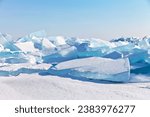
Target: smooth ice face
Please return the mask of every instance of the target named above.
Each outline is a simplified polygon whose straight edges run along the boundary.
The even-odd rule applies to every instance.
[[[77,59],[69,61],[63,62],[59,64],[54,67],[51,67],[48,72],[51,74],[64,76],[65,77],[75,77],[82,78],[82,77],[90,79],[94,79],[105,80],[117,82],[128,82],[130,78],[130,67],[128,59],[119,59],[115,60],[103,58],[97,57],[90,57],[92,58]]]

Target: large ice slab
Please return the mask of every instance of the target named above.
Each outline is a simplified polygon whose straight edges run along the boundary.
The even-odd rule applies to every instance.
[[[128,82],[130,78],[130,69],[129,60],[127,59],[119,59],[115,60],[103,58],[97,57],[89,57],[91,58],[77,59],[68,61],[60,63],[58,65],[51,67],[48,71],[48,73],[55,75],[58,75],[66,77],[73,77],[93,79],[105,80],[117,82]]]

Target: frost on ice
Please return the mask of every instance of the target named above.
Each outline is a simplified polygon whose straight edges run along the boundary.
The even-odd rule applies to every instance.
[[[146,75],[150,74],[149,68],[150,64],[150,37],[145,37],[141,39],[132,37],[130,38],[124,38],[114,39],[110,41],[103,40],[94,38],[86,39],[75,38],[75,37],[69,38],[71,37],[55,36],[57,37],[48,36],[45,31],[38,31],[25,36],[15,40],[8,34],[0,34],[0,63],[1,67],[5,65],[9,65],[16,64],[21,66],[22,64],[41,65],[46,63],[47,64],[52,65],[49,70],[43,71],[48,74],[61,75],[69,77],[77,77],[91,79],[107,80],[111,81],[120,82],[126,82],[130,80],[130,74],[146,74]],[[40,69],[40,71],[36,73],[41,73]]]

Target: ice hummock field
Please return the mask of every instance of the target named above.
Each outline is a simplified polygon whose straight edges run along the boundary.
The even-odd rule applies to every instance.
[[[47,36],[45,31],[38,31],[23,37],[16,40],[7,34],[0,34],[0,88],[1,90],[0,95],[0,99],[150,99],[150,37],[138,38],[124,38],[114,39],[110,41],[103,40],[94,38],[88,39],[73,38],[60,36],[54,37]]]

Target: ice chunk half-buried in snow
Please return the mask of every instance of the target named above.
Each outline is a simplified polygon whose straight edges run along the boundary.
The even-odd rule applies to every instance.
[[[72,77],[83,78],[94,79],[105,80],[117,82],[128,82],[130,78],[130,67],[128,58],[123,59],[119,59],[115,60],[106,58],[96,57],[89,57],[91,58],[77,59],[68,61],[60,63],[59,64],[55,66],[50,68],[48,71],[49,74],[62,76],[65,77]]]

